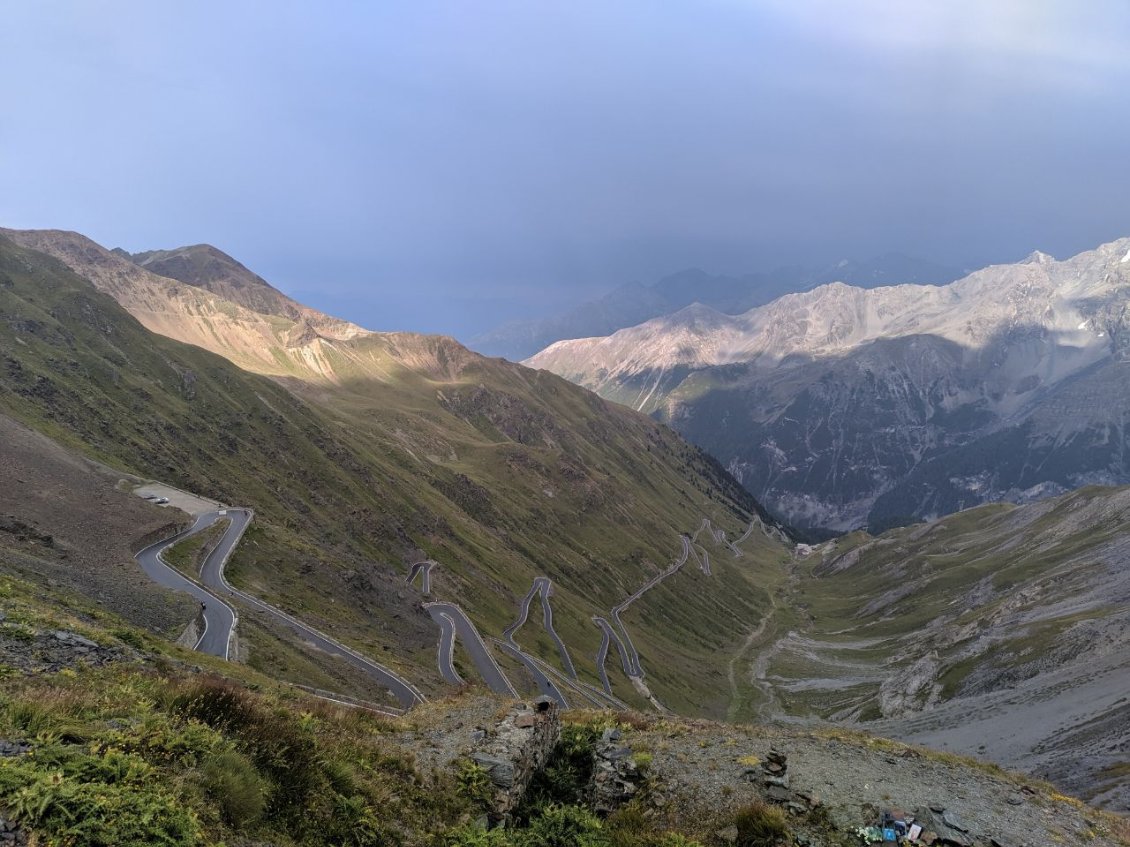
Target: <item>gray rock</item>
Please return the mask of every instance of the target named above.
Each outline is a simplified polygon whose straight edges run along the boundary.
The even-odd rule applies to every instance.
[[[602,752],[602,756],[607,759],[613,761],[617,761],[631,757],[631,749],[627,747],[615,747],[615,748]]]
[[[942,819],[945,825],[951,829],[964,833],[969,831],[954,814],[948,810],[943,810],[942,815]]]
[[[506,789],[513,787],[515,778],[515,767],[513,762],[476,752],[471,758],[487,772],[491,780],[496,786]]]
[[[60,642],[75,645],[79,647],[83,647],[89,650],[97,649],[99,645],[95,642],[85,638],[73,632],[59,630],[53,632],[54,638]]]
[[[789,801],[791,798],[791,794],[788,789],[778,786],[770,786],[767,790],[766,794],[772,801],[783,803]]]
[[[737,842],[738,836],[738,831],[736,826],[731,826],[726,828],[718,830],[715,834],[716,838],[723,843],[728,844],[733,844]]]

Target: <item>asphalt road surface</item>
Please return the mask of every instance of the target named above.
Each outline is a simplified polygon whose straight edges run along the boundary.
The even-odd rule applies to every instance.
[[[283,611],[245,592],[233,588],[224,578],[224,565],[254,515],[250,509],[228,508],[225,513],[232,520],[229,530],[205,562],[202,571],[202,580],[206,586],[223,596],[234,597],[274,618],[300,637],[322,651],[339,657],[388,688],[405,709],[425,699],[416,687],[392,671]]]
[[[324,652],[337,656],[385,685],[405,709],[425,699],[416,687],[390,670],[282,611],[245,592],[233,588],[224,578],[224,567],[254,515],[250,509],[230,508],[199,515],[191,527],[173,537],[144,548],[135,556],[147,575],[163,586],[188,593],[201,602],[205,628],[194,649],[226,659],[230,659],[230,644],[238,616],[227,600],[235,598],[271,616],[302,638]],[[187,578],[166,564],[160,557],[160,553],[174,544],[205,529],[226,516],[230,521],[227,530],[203,563],[201,574],[201,585]]]
[[[226,659],[229,659],[230,643],[236,620],[235,610],[214,594],[177,572],[160,558],[160,554],[169,547],[211,526],[220,516],[218,511],[199,516],[191,527],[170,538],[148,546],[137,553],[135,557],[149,577],[162,586],[189,594],[202,604],[202,611],[205,627],[193,649]],[[227,540],[233,534],[234,521],[223,539]]]
[[[458,605],[447,602],[424,603],[424,607],[440,627],[441,631],[439,670],[445,678],[456,672],[450,663],[455,635],[459,637],[488,688],[495,693],[517,697],[515,690],[498,665],[472,622]],[[448,661],[448,667],[445,667],[444,656]]]

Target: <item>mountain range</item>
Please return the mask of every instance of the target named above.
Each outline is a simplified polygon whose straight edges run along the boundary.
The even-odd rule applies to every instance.
[[[716,457],[774,512],[802,528],[842,531],[865,525],[875,529],[942,515],[994,499],[1021,502],[1093,483],[1130,483],[1125,423],[1130,407],[1130,239],[1121,239],[1061,262],[1038,252],[1019,264],[991,266],[945,286],[900,285],[866,289],[837,282],[783,297],[739,315],[727,315],[699,303],[605,337],[557,342],[527,361],[665,421]]]
[[[899,253],[887,253],[865,261],[845,259],[827,268],[780,267],[770,272],[737,276],[713,275],[698,269],[687,269],[665,277],[650,285],[634,282],[620,286],[601,298],[584,303],[562,315],[535,320],[511,322],[472,338],[468,346],[487,355],[500,356],[516,361],[526,358],[558,340],[602,336],[678,310],[697,302],[727,314],[739,314],[784,294],[838,281],[867,288],[901,282],[944,284],[963,276],[961,271]]]
[[[224,676],[221,701],[240,704],[252,684],[280,716],[295,708],[280,680],[388,708],[382,687],[240,600],[232,663],[172,647],[195,605],[144,580],[129,552],[186,524],[185,516],[130,493],[153,480],[255,512],[227,568],[231,584],[392,668],[434,700],[375,734],[414,732],[415,767],[431,768],[441,736],[427,728],[442,714],[454,733],[492,725],[499,701],[466,718],[442,667],[447,646],[456,676],[480,692],[486,681],[465,638],[446,642],[442,608],[462,611],[520,695],[540,690],[533,666],[551,674],[573,704],[605,704],[621,711],[577,712],[577,721],[657,727],[666,745],[689,731],[670,714],[805,724],[780,740],[833,766],[840,722],[1018,767],[1112,810],[1129,808],[1124,766],[1127,579],[1124,524],[1128,489],[1091,487],[1025,505],[990,504],[903,529],[851,533],[817,545],[797,544],[751,494],[754,470],[731,462],[746,484],[663,424],[546,372],[475,354],[449,338],[373,332],[303,307],[217,249],[205,245],[133,255],[104,249],[76,232],[3,230],[0,241],[0,472],[0,561],[11,578],[0,585],[2,645],[52,642],[63,621],[120,650],[142,650],[162,675],[176,662]],[[995,374],[1040,376],[1027,391],[952,381],[992,411],[1026,412],[1028,396],[1056,398],[1063,427],[1099,417],[1077,392],[1103,384],[1110,397],[1093,405],[1115,411],[1124,270],[1130,265],[1129,239],[1060,264],[1040,255],[1027,264],[987,269],[951,286],[862,290],[837,283],[732,317],[696,305],[650,326],[683,326],[662,374],[683,373],[681,381],[641,383],[634,403],[645,411],[666,410],[700,378],[771,373],[803,377],[827,358],[846,374],[893,346],[936,366],[939,348],[972,365],[996,350]],[[102,703],[150,698],[159,710],[194,701],[180,689],[155,695],[149,675],[112,670],[71,678]],[[650,748],[664,768],[739,743],[719,732],[695,740],[695,750]],[[67,713],[45,730],[44,738],[98,739]],[[139,726],[151,745],[165,729],[113,713],[119,747]],[[925,755],[872,739],[852,742],[875,752],[893,750],[925,769]],[[317,784],[357,794],[360,779],[327,772]],[[642,361],[664,349],[659,332],[633,340]],[[877,414],[871,379],[855,386],[857,406]],[[0,726],[10,736],[28,713],[2,706]],[[1016,347],[1001,343],[1001,313],[1014,316]],[[737,749],[718,760],[740,770],[751,755]],[[677,778],[700,787],[715,770],[698,769]],[[74,694],[39,697],[66,710]],[[5,677],[5,697],[25,684]],[[903,390],[921,390],[907,369]],[[532,665],[514,658],[519,641]]]
[[[0,374],[0,411],[109,465],[227,503],[255,508],[256,521],[228,567],[234,582],[350,644],[372,650],[427,691],[442,687],[435,664],[436,625],[405,584],[409,565],[429,558],[439,563],[432,581],[439,599],[457,601],[485,635],[502,633],[536,578],[552,579],[554,626],[578,656],[595,656],[603,635],[593,621],[674,560],[682,533],[693,533],[704,517],[739,536],[760,507],[715,461],[665,427],[551,375],[476,355],[449,338],[372,332],[299,307],[214,250],[187,249],[167,268],[195,282],[161,276],[72,232],[0,232],[0,340],[8,368]],[[655,660],[649,682],[673,708],[726,710],[726,668],[708,657],[739,645],[744,621],[769,603],[758,573],[780,554],[780,543],[759,534],[765,549],[748,554],[749,567],[709,581],[675,617],[711,614],[728,624],[692,637],[653,611],[635,630]],[[310,663],[327,665],[322,656],[297,657],[248,635],[249,662],[275,661],[279,675],[308,679]],[[551,635],[540,628],[522,634],[534,655],[557,656]],[[628,703],[640,694],[609,662],[612,689]],[[594,685],[602,680],[594,661],[577,658],[577,671]],[[503,655],[499,661],[520,680],[526,672]],[[470,666],[461,646],[456,661]]]

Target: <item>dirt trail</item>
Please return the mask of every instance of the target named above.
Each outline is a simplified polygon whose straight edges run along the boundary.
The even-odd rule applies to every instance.
[[[786,603],[792,598],[798,579],[794,558],[787,567],[785,583],[782,587],[769,593],[771,607],[729,661],[727,673],[732,696],[727,711],[727,722],[737,721],[743,704],[737,676],[737,665],[765,634],[770,625],[776,623],[776,616],[782,604],[779,598],[783,595]],[[749,664],[748,682],[762,694],[753,717],[761,721],[775,716],[772,707],[776,701],[772,686],[764,680],[769,660],[775,652],[780,639],[774,639],[771,643],[763,646]]]

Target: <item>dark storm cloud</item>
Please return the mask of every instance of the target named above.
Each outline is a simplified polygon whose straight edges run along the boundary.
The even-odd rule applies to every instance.
[[[9,84],[0,127],[0,224],[78,229],[105,243],[139,250],[207,240],[230,252],[289,292],[370,326],[470,334],[505,317],[547,311],[631,278],[646,280],[687,265],[732,272],[900,250],[951,263],[1018,258],[1036,247],[1062,255],[1129,233],[1130,12],[1121,1],[959,0],[935,4],[869,0],[765,0],[761,2],[484,3],[251,4],[42,3],[9,10],[0,41],[0,65]]]

